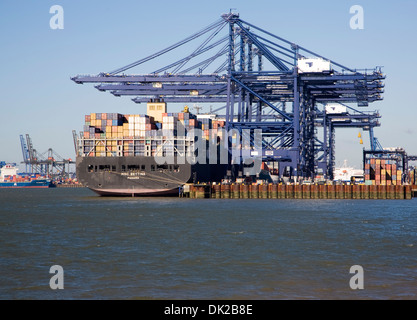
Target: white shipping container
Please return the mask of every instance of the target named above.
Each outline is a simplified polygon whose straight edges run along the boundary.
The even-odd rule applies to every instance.
[[[328,103],[330,104],[326,104],[325,109],[326,114],[346,114],[347,112],[347,107],[337,103]]]
[[[301,73],[316,73],[327,72],[331,71],[331,66],[330,61],[325,60],[321,58],[302,58],[298,60],[297,64],[298,68],[298,72]]]

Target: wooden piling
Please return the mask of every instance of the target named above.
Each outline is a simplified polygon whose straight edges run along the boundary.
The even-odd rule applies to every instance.
[[[214,188],[214,198],[219,199],[221,198],[221,185],[217,184],[213,186]]]
[[[302,195],[304,199],[310,199],[311,197],[311,185],[303,185],[302,188]]]
[[[378,199],[386,199],[386,186],[382,185],[378,185],[377,187],[378,191]]]
[[[205,187],[203,186],[197,186],[195,194],[195,197],[199,199],[207,197],[206,196]]]
[[[328,199],[336,199],[336,186],[334,185],[327,185],[327,195]]]
[[[240,194],[241,198],[248,199],[249,197],[249,186],[244,184],[241,184],[240,187]]]
[[[352,185],[352,199],[360,199],[360,186],[358,185]]]
[[[311,185],[311,198],[314,199],[319,199],[319,186],[317,185]]]
[[[259,198],[259,185],[255,184],[253,184],[249,186],[250,198],[257,199]]]
[[[352,185],[345,185],[343,186],[344,188],[344,199],[352,199]]]
[[[336,198],[339,199],[344,199],[344,190],[343,185],[336,185]]]
[[[294,198],[297,199],[302,199],[302,185],[297,184],[299,185],[294,185]]]
[[[284,196],[288,199],[294,199],[294,185],[286,185],[286,196]]]
[[[281,199],[285,199],[286,197],[286,185],[282,184],[278,185],[278,198]]]
[[[278,197],[278,186],[279,185],[274,184],[270,185],[270,198],[275,199],[279,198]]]
[[[361,199],[370,199],[370,190],[369,185],[361,185]]]
[[[224,184],[226,185],[222,185],[222,189],[221,194],[222,192],[222,198],[228,199],[229,197],[230,199],[230,185],[228,184]]]
[[[233,184],[232,189],[233,187],[233,198],[236,199],[240,198],[240,185],[238,184]]]
[[[405,187],[404,185],[405,193],[405,199],[410,200],[412,199],[412,193],[411,189],[412,191],[411,185],[406,185]]]
[[[268,184],[263,184],[261,185],[260,186],[260,198],[265,199],[269,198],[268,197]]]
[[[403,200],[404,198],[404,186],[402,185],[397,185],[395,186],[396,192],[396,199]]]

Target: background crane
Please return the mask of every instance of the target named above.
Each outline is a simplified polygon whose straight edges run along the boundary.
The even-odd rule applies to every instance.
[[[67,179],[70,171],[70,165],[76,163],[70,159],[65,159],[62,157],[51,148],[44,152],[40,154],[33,146],[32,141],[28,133],[25,136],[21,135],[20,136],[21,145],[23,157],[23,162],[26,166],[26,172],[34,173],[38,173],[43,175],[47,175],[55,179]]]

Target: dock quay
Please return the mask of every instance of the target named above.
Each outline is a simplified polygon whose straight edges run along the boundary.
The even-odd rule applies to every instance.
[[[81,184],[67,184],[63,183],[65,184],[56,184],[56,187],[59,188],[81,188],[85,187]]]
[[[188,184],[183,187],[179,197],[197,198],[234,199],[375,199],[410,200],[414,197],[417,197],[417,185],[357,185],[353,184],[347,185],[321,185],[281,184]]]

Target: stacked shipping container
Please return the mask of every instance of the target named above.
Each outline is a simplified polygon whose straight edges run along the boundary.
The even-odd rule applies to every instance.
[[[162,113],[162,123],[155,122],[153,117],[145,115],[124,115],[116,113],[93,113],[85,116],[85,121],[84,130],[81,134],[80,154],[84,156],[100,157],[119,156],[149,156],[162,155],[162,145],[166,154],[173,153],[175,149],[181,152],[185,152],[187,146],[191,146],[191,139],[186,139],[185,136],[189,130],[196,128],[206,128],[204,132],[204,138],[208,139],[211,122],[204,121],[204,124],[197,120],[195,115],[185,112],[179,113]],[[214,121],[216,130],[224,125],[224,121]],[[179,128],[183,134],[182,139],[178,139],[177,134]]]
[[[409,170],[408,179],[409,177],[409,183],[413,185],[416,185],[417,183],[417,169],[413,169],[415,168]]]
[[[391,160],[371,158],[366,160],[365,165],[365,184],[372,185],[401,185],[402,179],[402,171],[398,170],[396,162]]]

